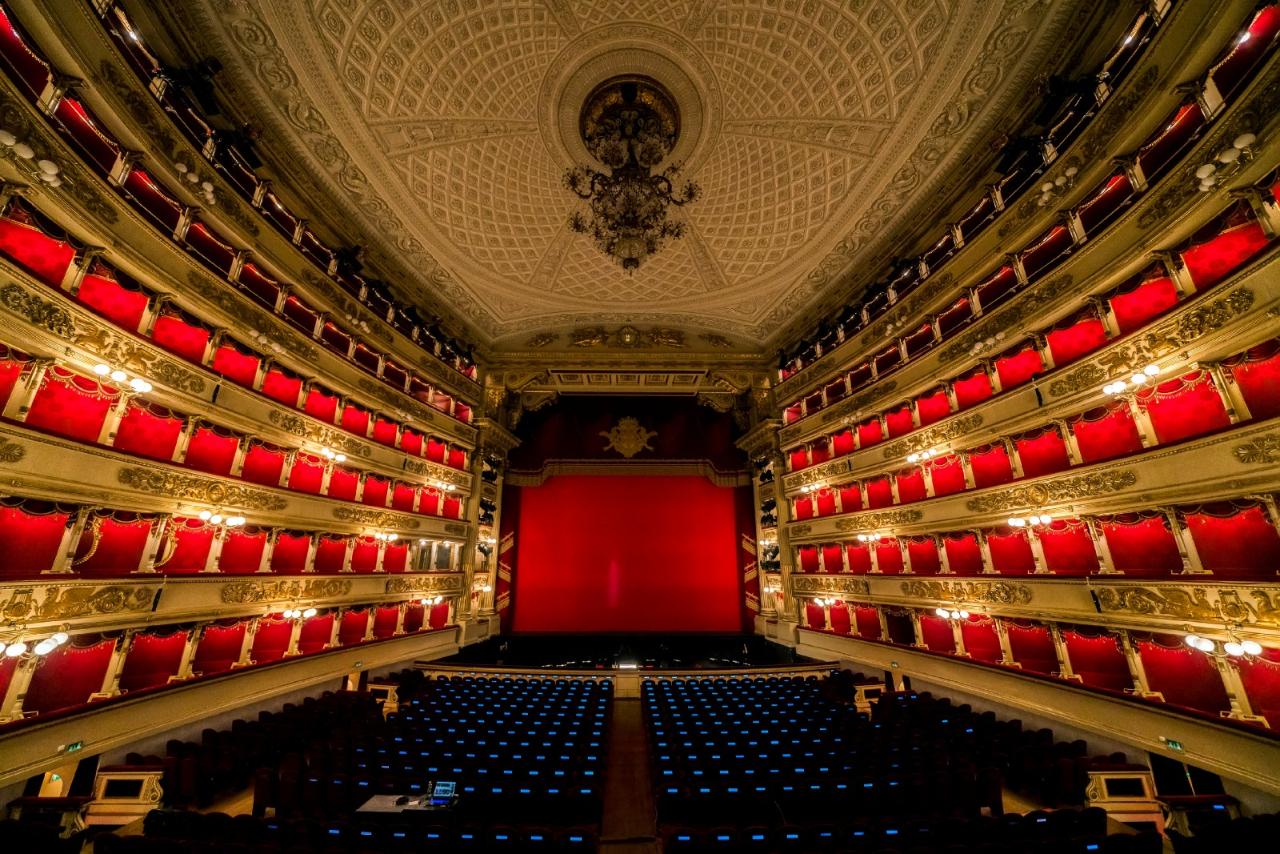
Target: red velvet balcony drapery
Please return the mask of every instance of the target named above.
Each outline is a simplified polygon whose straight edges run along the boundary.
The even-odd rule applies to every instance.
[[[278,574],[299,574],[305,570],[306,558],[310,545],[310,535],[305,533],[279,532],[272,553],[270,567],[272,572]]]
[[[1221,502],[1183,510],[1183,514],[1203,568],[1222,578],[1274,580],[1280,568],[1280,535],[1261,502],[1245,500],[1234,502]]]
[[[1058,670],[1057,656],[1049,630],[1043,625],[1021,625],[1013,621],[1006,620],[1005,625],[1014,659],[1025,670],[1050,675]]]
[[[130,574],[140,568],[154,521],[151,517],[125,512],[95,511],[81,538],[73,563],[74,568],[82,577],[116,577]]]
[[[967,653],[975,660],[991,663],[1000,662],[1002,655],[998,637],[996,633],[994,621],[989,617],[974,614],[961,622],[962,635]]]
[[[878,610],[872,606],[857,605],[855,609],[855,623],[858,635],[864,639],[875,640],[881,640],[881,628]]]
[[[251,650],[251,658],[255,664],[265,663],[282,659],[286,653],[294,622],[277,615],[272,615],[260,619]]]
[[[422,628],[426,617],[425,611],[426,607],[417,602],[411,602],[407,604],[404,622],[404,629],[406,633],[416,632]],[[447,610],[447,602],[445,605]]]
[[[180,629],[165,633],[140,632],[134,636],[121,671],[119,687],[123,691],[133,691],[167,684],[169,678],[176,675],[189,634],[188,630]]]
[[[151,296],[139,286],[130,287],[125,284],[104,264],[98,262],[93,265],[92,272],[83,277],[75,298],[98,314],[108,319],[127,330],[137,331]]]
[[[1046,526],[1042,526],[1037,530],[1048,570],[1056,575],[1082,576],[1096,573],[1100,568],[1095,547],[1088,527],[1084,522],[1074,519],[1059,519]]]
[[[864,544],[850,541],[845,548],[850,572],[856,574],[868,574],[871,570],[871,563],[870,548]]]
[[[45,714],[56,710],[88,703],[89,696],[102,690],[107,668],[116,643],[114,638],[104,639],[93,636],[74,636],[66,643],[40,659],[23,702],[23,712]]]
[[[949,567],[953,574],[961,576],[973,576],[981,574],[983,570],[983,557],[976,535],[971,532],[962,532],[943,535],[943,544],[947,555]]]
[[[1230,709],[1230,705],[1223,683],[1211,658],[1201,651],[1191,649],[1179,637],[1155,636],[1148,640],[1134,640],[1141,659],[1149,688],[1163,695],[1166,702],[1213,714]]]
[[[302,654],[309,654],[323,650],[331,638],[334,616],[331,612],[316,615],[304,620],[299,636],[298,650]]]
[[[1068,422],[1078,444],[1082,462],[1088,464],[1142,451],[1142,443],[1126,401],[1118,401],[1112,404],[1089,411]]]
[[[213,625],[206,627],[197,649],[192,668],[196,673],[207,674],[219,673],[228,670],[238,661],[246,627],[246,623],[237,621],[227,625]]]
[[[925,614],[920,617],[920,625],[923,643],[930,651],[950,654],[956,652],[954,637],[950,621],[931,614]]]
[[[0,562],[0,579],[32,578],[53,568],[60,554],[59,546],[75,508],[41,501],[13,498],[0,498],[0,551],[6,558]]]
[[[1138,404],[1147,412],[1159,443],[1166,444],[1220,430],[1229,426],[1230,422],[1223,402],[1208,371],[1197,371],[1161,383],[1154,388],[1141,391],[1137,396]]]
[[[1271,339],[1224,363],[1224,367],[1238,386],[1253,419],[1260,420],[1280,416],[1280,339]]]
[[[1280,728],[1280,650],[1272,649],[1264,649],[1263,655],[1253,660],[1235,662],[1231,664],[1239,669],[1241,679],[1255,713],[1264,716],[1273,729]]]
[[[1077,631],[1067,629],[1062,632],[1067,648],[1073,672],[1080,677],[1085,685],[1118,691],[1133,688],[1133,681],[1116,636],[1106,633],[1095,636],[1081,634]]]
[[[156,563],[156,570],[168,574],[190,574],[200,572],[205,568],[217,528],[196,518],[173,517],[168,524]]]
[[[96,442],[109,411],[120,397],[120,392],[112,387],[54,365],[49,367],[32,401],[25,423],[35,429],[86,442]]]
[[[1003,575],[1026,575],[1035,571],[1034,558],[1026,529],[999,528],[988,532],[987,539],[993,566],[997,573]]]
[[[1182,560],[1174,537],[1163,514],[1150,513],[1146,514],[1127,514],[1099,519],[1115,569],[1129,575],[1165,575],[1180,572],[1182,568]]]

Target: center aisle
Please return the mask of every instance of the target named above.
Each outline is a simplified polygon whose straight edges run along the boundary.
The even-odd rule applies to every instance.
[[[615,697],[609,741],[609,749],[600,842],[600,849],[612,852],[658,852],[660,848],[656,838],[656,809],[652,787],[648,746],[640,699],[620,699]]]

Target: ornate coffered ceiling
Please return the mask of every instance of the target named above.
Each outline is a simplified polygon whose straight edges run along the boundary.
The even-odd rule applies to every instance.
[[[493,352],[581,352],[582,331],[624,325],[680,332],[694,350],[743,353],[774,346],[788,323],[832,288],[851,286],[850,270],[877,267],[896,231],[958,182],[973,180],[971,152],[988,147],[995,124],[1053,59],[1083,0],[457,0],[294,0],[187,0],[164,5],[188,50],[219,57],[227,68],[219,79],[238,112],[263,127],[270,167],[315,210],[329,210],[390,277],[414,283],[434,306],[453,310]],[[563,169],[587,157],[575,130],[582,99],[596,83],[620,73],[643,73],[661,82],[679,102],[683,132],[673,156],[702,188],[703,198],[681,211],[689,230],[629,277],[565,224],[577,201],[561,184]]]

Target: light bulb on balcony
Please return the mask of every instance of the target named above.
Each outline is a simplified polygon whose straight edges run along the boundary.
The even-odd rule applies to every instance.
[[[1040,524],[1044,525],[1048,525],[1053,521],[1051,516],[1047,514],[1042,514],[1038,517]]]
[[[1146,366],[1143,370],[1144,374],[1149,377],[1153,377],[1158,374],[1160,369],[1156,365],[1152,364]]]
[[[65,643],[69,640],[69,635],[65,632],[59,631],[50,637],[56,645],[61,645]]]
[[[1238,37],[1237,42],[1238,45],[1242,45],[1248,42],[1251,38],[1251,34],[1249,31],[1245,31]]]
[[[940,617],[945,618],[948,616],[948,611],[944,608],[939,607],[935,609],[935,614]]]
[[[1257,140],[1257,136],[1249,131],[1238,136],[1233,140],[1232,145],[1234,148],[1242,150],[1252,146]]]
[[[1263,648],[1257,642],[1250,640],[1241,641],[1241,646],[1245,654],[1256,656],[1262,654]]]
[[[334,459],[336,463],[341,463],[345,462],[346,458],[345,454],[337,453],[339,454],[334,455]]]
[[[33,650],[36,655],[41,656],[47,655],[57,648],[57,644],[50,639],[46,638],[38,642],[35,646]]]
[[[140,378],[134,378],[129,381],[129,385],[135,392],[144,394],[150,392],[153,387],[149,382]]]
[[[212,516],[212,512],[208,510],[204,510],[199,513],[198,518],[203,521],[207,522],[211,520]]]
[[[1216,648],[1215,642],[1206,638],[1200,638],[1198,648],[1202,651],[1208,653],[1213,653]]]
[[[109,375],[110,379],[118,383],[123,382],[127,379],[127,375],[124,371],[118,370],[112,370]]]
[[[308,619],[315,616],[318,612],[315,607],[309,607],[302,612],[302,616]]]
[[[912,463],[916,463],[919,459],[919,454],[913,453],[907,456],[907,462]]]
[[[108,365],[99,363],[95,365],[92,370],[97,376],[106,376],[111,373],[111,369]]]
[[[223,516],[219,514],[215,514],[210,517],[208,521],[215,525],[223,523]]]
[[[27,648],[27,644],[23,641],[17,641],[8,645],[4,653],[6,657],[15,658],[20,656],[26,652]]]
[[[1216,159],[1223,164],[1230,164],[1235,162],[1240,158],[1242,153],[1240,149],[1232,147],[1219,152]]]
[[[1145,384],[1149,378],[1145,373],[1135,373],[1131,376],[1130,380],[1135,386]]]
[[[1223,644],[1223,649],[1229,656],[1236,657],[1240,656],[1244,654],[1244,648],[1240,643],[1233,641],[1228,641]]]
[[[392,533],[388,536],[388,540],[392,542],[398,540],[398,533]]]

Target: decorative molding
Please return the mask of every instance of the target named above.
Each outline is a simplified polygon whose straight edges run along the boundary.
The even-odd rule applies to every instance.
[[[792,594],[800,595],[840,594],[858,596],[868,595],[870,586],[866,577],[843,575],[814,575],[792,574],[791,579]]]
[[[904,457],[914,452],[928,449],[960,437],[981,426],[984,422],[983,414],[975,412],[958,417],[906,437],[890,444],[883,449],[882,454],[885,459]]]
[[[317,423],[303,415],[272,409],[268,414],[268,420],[285,431],[299,438],[344,451],[348,454],[367,458],[373,456],[370,446],[344,431],[340,431]]]
[[[895,390],[899,384],[896,379],[875,382],[871,388],[861,394],[851,397],[825,409],[819,413],[819,420],[824,426],[838,420],[842,420],[848,417],[855,417],[872,402]],[[782,442],[789,441],[783,437]],[[796,434],[802,431],[796,430]]]
[[[462,590],[463,578],[461,573],[450,573],[419,576],[400,576],[388,578],[386,584],[386,594],[417,594],[458,592]]]
[[[338,520],[371,527],[415,530],[421,527],[418,520],[401,513],[369,509],[361,509],[349,507],[335,507],[332,512],[333,517]]]
[[[1242,625],[1280,628],[1280,590],[1260,585],[1240,586],[1187,587],[1161,584],[1157,585],[1097,585],[1094,589],[1099,608],[1103,613],[1165,618],[1203,623],[1237,623]],[[1252,601],[1245,601],[1246,594]]]
[[[451,468],[422,460],[411,459],[404,462],[403,470],[410,473],[428,477],[468,489],[471,484],[471,476],[465,471]]]
[[[785,477],[783,481],[785,491],[790,491],[801,486],[821,482],[849,472],[852,468],[851,460],[845,456],[803,470]]]
[[[642,451],[650,451],[654,450],[649,441],[657,436],[657,431],[646,430],[635,417],[623,417],[608,431],[600,431],[599,435],[607,440],[603,450],[608,451],[613,450],[629,459]]]
[[[243,510],[282,511],[288,507],[288,500],[264,491],[235,484],[224,483],[215,479],[140,468],[127,467],[121,469],[117,475],[119,483],[139,491],[214,505],[236,507]]]
[[[1007,337],[1012,333],[1021,333],[1028,322],[1042,313],[1045,308],[1053,303],[1070,297],[1074,292],[1071,286],[1075,280],[1072,274],[1067,273],[1049,277],[1014,297],[1012,302],[990,315],[985,315],[986,322],[979,321],[976,325],[941,350],[938,357],[940,363],[946,363],[970,354],[976,345],[983,344],[987,339],[1006,340],[1009,344],[1015,339]]]
[[[791,526],[788,532],[790,537],[801,537],[808,536],[812,531],[812,525],[808,524],[801,524],[797,525]]]
[[[975,513],[988,513],[1014,509],[1034,508],[1060,502],[1086,499],[1121,491],[1134,485],[1137,481],[1136,473],[1128,470],[1116,470],[1059,478],[998,491],[987,495],[978,496],[967,501],[965,507]]]
[[[625,325],[615,330],[607,330],[603,327],[578,328],[569,333],[570,346],[583,349],[592,348],[632,349],[651,348],[666,348],[681,349],[686,347],[684,334],[681,330],[658,327],[642,330],[630,325]]]
[[[220,592],[220,601],[224,604],[238,605],[293,600],[317,600],[337,598],[348,595],[353,587],[350,579],[335,578],[295,579],[284,580],[235,582],[222,585]]]
[[[160,585],[108,585],[100,586],[77,584],[51,585],[27,585],[7,587],[7,598],[0,600],[0,618],[7,622],[22,623],[56,621],[95,616],[147,612],[151,610]]]
[[[320,359],[320,351],[300,333],[288,328],[273,314],[250,303],[247,297],[240,295],[227,283],[200,270],[192,269],[188,271],[188,282],[202,298],[210,302],[227,315],[234,322],[230,331],[232,335],[243,334],[247,330],[256,330],[271,350],[283,351],[314,366]]]
[[[1235,446],[1231,451],[1238,462],[1245,465],[1269,465],[1280,463],[1280,431],[1260,436],[1244,444]]]
[[[959,602],[973,602],[995,605],[1013,606],[1029,604],[1033,598],[1033,592],[1030,586],[1003,581],[951,581],[945,582],[917,580],[901,581],[901,592],[907,596],[936,601]]]
[[[1193,343],[1203,336],[1216,332],[1235,320],[1248,314],[1255,302],[1255,294],[1248,287],[1239,287],[1229,293],[1178,316],[1111,349],[1051,382],[1048,387],[1049,396],[1056,397],[1091,389],[1117,377],[1127,376]]]
[[[0,436],[0,463],[14,463],[18,462],[24,458],[27,451],[25,446],[6,437]]]
[[[904,509],[861,514],[846,518],[840,518],[836,520],[835,527],[842,532],[863,532],[912,524],[923,519],[923,511],[912,509]]]

